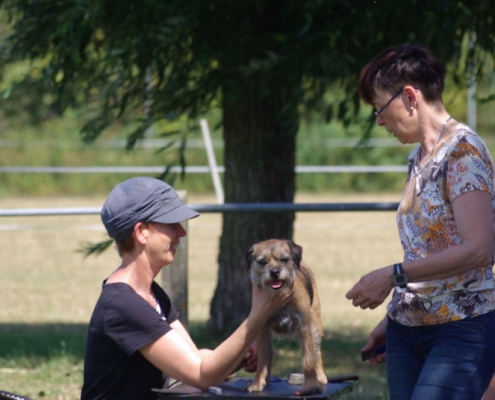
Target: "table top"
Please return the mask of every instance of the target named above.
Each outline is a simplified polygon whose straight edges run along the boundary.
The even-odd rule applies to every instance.
[[[245,388],[252,379],[248,378],[237,378],[231,381],[226,381],[219,386],[211,389],[207,392],[187,385],[182,385],[172,389],[152,389],[159,394],[160,400],[170,400],[176,398],[187,398],[187,400],[199,400],[212,399],[213,397],[222,398],[218,400],[244,400],[263,399],[276,400],[297,399],[302,400],[306,399],[311,400],[335,400],[340,399],[352,391],[352,383],[348,382],[331,382],[326,385],[322,393],[299,396],[294,395],[295,391],[302,390],[302,385],[298,385],[288,384],[287,380],[274,377],[273,376],[262,392],[246,393]]]

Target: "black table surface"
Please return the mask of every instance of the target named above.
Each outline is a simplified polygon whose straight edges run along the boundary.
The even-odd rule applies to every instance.
[[[245,386],[253,379],[247,378],[237,378],[231,381],[226,381],[216,388],[212,388],[207,392],[186,385],[182,385],[172,389],[152,389],[159,394],[159,400],[170,400],[176,398],[184,398],[190,400],[201,400],[217,398],[225,399],[240,400],[267,399],[274,400],[297,399],[302,400],[306,399],[311,400],[335,400],[343,398],[347,394],[352,392],[352,383],[348,382],[331,382],[326,385],[322,393],[298,396],[294,395],[295,391],[302,390],[302,385],[298,385],[288,384],[287,380],[273,377],[262,392],[254,392],[252,393],[245,391]]]

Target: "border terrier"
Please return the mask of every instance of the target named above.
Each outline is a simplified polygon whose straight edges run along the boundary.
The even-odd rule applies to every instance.
[[[303,395],[322,392],[324,386],[328,381],[323,368],[320,345],[323,333],[321,322],[321,315],[320,304],[314,275],[310,268],[302,260],[302,247],[289,240],[282,240],[272,239],[254,244],[246,255],[251,280],[262,288],[279,292],[294,287],[294,295],[291,301],[270,318],[257,336],[258,350],[258,360],[257,369],[254,379],[245,389],[249,392],[258,392],[263,390],[270,378],[273,353],[272,339],[279,337],[299,337],[302,349],[302,366],[304,377],[303,390],[294,395]]]

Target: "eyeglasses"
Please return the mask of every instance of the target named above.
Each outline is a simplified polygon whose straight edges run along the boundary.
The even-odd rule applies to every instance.
[[[404,87],[401,87],[398,91],[393,94],[392,96],[379,110],[374,112],[375,117],[376,116],[380,115],[393,100],[403,91]],[[414,89],[419,89],[419,87],[417,86],[413,86]]]

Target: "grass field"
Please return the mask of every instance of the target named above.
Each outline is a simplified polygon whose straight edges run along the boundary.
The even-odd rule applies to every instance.
[[[99,217],[94,216],[0,217],[0,251],[2,258],[0,265],[0,292],[2,297],[0,311],[0,389],[12,391],[37,399],[78,400],[82,381],[82,361],[87,323],[100,290],[101,281],[118,265],[119,260],[113,248],[100,256],[85,259],[78,251],[84,242],[97,242],[106,238]],[[393,212],[303,212],[297,214],[294,240],[304,248],[303,257],[316,273],[322,305],[325,336],[323,347],[325,369],[328,375],[358,374],[360,379],[347,399],[386,399],[386,382],[384,366],[374,368],[360,361],[359,351],[369,332],[384,314],[384,306],[372,311],[355,309],[345,297],[346,292],[363,273],[401,259],[402,255],[397,236]],[[216,285],[218,241],[221,231],[221,214],[205,214],[189,222],[189,316],[191,333],[200,345],[213,346],[218,342],[205,328],[211,296]],[[0,198],[0,208],[101,206],[103,198]],[[274,374],[279,376],[298,371],[300,360],[297,344],[280,342],[276,345],[277,351],[274,362]],[[297,202],[365,202],[398,201],[398,195],[362,195],[358,197],[323,194],[319,195],[298,195]],[[215,198],[208,196],[196,197],[189,195],[189,202],[197,204],[215,203]]]

